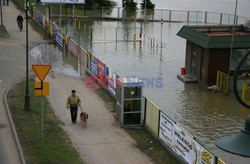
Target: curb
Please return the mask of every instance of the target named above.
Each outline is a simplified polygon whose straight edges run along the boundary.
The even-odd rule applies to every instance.
[[[10,111],[8,104],[7,97],[9,93],[10,90],[14,87],[24,81],[22,80],[18,82],[13,84],[13,85],[8,88],[4,95],[4,102],[6,109],[8,117],[8,118],[10,122],[11,127],[15,142],[17,146],[18,151],[21,161],[22,164],[26,164],[25,158],[24,157],[22,148],[17,134],[15,127]]]

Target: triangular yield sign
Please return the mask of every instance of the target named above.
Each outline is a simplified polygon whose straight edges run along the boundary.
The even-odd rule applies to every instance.
[[[32,65],[32,67],[36,74],[40,80],[42,82],[45,78],[51,68],[51,65]]]

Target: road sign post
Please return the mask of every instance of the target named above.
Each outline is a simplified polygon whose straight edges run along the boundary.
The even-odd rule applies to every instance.
[[[34,93],[36,97],[37,96],[41,96],[41,134],[42,142],[44,139],[44,96],[49,96],[49,84],[48,82],[44,82],[44,80],[46,76],[51,68],[51,66],[49,65],[32,65],[32,67],[34,70],[40,81],[41,82],[36,82],[34,83],[35,89]]]

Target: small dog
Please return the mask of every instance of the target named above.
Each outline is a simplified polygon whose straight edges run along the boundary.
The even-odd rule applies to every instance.
[[[88,114],[84,112],[81,112],[80,117],[81,122],[83,123],[83,127],[86,128],[88,116]]]

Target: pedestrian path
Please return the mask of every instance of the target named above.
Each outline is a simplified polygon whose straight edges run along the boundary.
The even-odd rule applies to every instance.
[[[50,87],[51,89],[49,99],[53,108],[54,108],[56,114],[59,118],[65,124],[64,128],[68,133],[72,141],[78,149],[83,160],[88,164],[144,164],[151,163],[149,158],[144,154],[137,148],[135,146],[135,141],[122,129],[118,127],[112,114],[105,106],[103,100],[99,98],[97,94],[90,88],[86,88],[86,83],[80,78],[71,77],[63,75],[55,75],[49,76],[44,80],[50,82]],[[76,90],[76,94],[79,96],[82,101],[82,107],[89,115],[88,123],[87,124],[87,128],[82,127],[79,121],[79,115],[77,119],[79,123],[75,124],[71,124],[70,111],[66,107],[66,99],[71,93],[72,88]],[[80,112],[78,110],[78,115]]]

